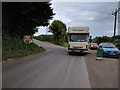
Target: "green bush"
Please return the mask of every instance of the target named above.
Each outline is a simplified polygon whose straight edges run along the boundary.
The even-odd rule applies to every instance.
[[[94,37],[96,38],[92,39],[92,42],[98,43],[99,44],[105,42],[113,43],[114,40],[114,37],[103,36],[101,37]],[[118,39],[120,39],[120,35],[117,35],[115,38]]]
[[[60,42],[59,45],[65,47],[69,46],[68,45],[68,43],[64,42]]]
[[[117,46],[120,51],[120,42],[114,43],[116,46],[116,48]]]

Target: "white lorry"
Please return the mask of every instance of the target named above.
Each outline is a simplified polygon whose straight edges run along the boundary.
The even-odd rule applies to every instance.
[[[81,53],[85,53],[83,52],[87,53],[89,49],[89,43],[88,45],[89,41],[89,37],[90,39],[89,32],[89,27],[68,27],[68,53],[71,54],[75,52]]]

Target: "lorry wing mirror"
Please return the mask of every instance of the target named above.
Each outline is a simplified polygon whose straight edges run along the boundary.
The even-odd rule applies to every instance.
[[[90,36],[89,38],[90,44],[92,40],[92,36]]]

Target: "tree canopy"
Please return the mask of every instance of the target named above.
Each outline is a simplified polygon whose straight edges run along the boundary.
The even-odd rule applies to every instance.
[[[113,37],[103,36],[101,37],[94,37],[96,38],[92,39],[92,42],[98,43],[99,44],[103,42],[108,42],[112,43],[114,40],[114,35]],[[115,37],[116,39],[120,39],[120,35],[116,35]]]
[[[53,33],[54,37],[54,38],[56,41],[57,42],[63,42],[65,39],[66,31],[66,29],[67,31],[66,26],[62,21],[58,20],[54,20],[49,27],[50,31]]]
[[[3,30],[8,33],[13,36],[16,35],[22,37],[25,35],[33,35],[36,31],[37,33],[37,28],[35,27],[40,26],[45,26],[49,25],[49,20],[53,18],[54,12],[53,14],[53,9],[49,6],[52,5],[48,2],[3,2],[2,5],[2,18],[3,24],[2,22],[3,26],[2,24],[3,28]]]

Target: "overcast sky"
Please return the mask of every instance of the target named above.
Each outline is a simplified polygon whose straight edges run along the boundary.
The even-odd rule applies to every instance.
[[[52,2],[51,8],[52,7],[54,9],[53,12],[56,13],[53,19],[53,20],[50,21],[50,23],[54,20],[60,20],[65,23],[67,27],[77,26],[79,27],[84,26],[86,27],[87,25],[90,29],[90,34],[93,38],[97,36],[113,36],[113,30],[114,20],[114,16],[112,15],[108,15],[111,14],[116,8],[117,10],[118,4],[117,2]],[[36,35],[45,34],[48,32],[46,32],[46,28],[40,28],[38,33],[34,34]]]

